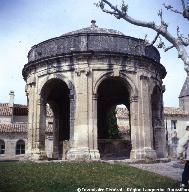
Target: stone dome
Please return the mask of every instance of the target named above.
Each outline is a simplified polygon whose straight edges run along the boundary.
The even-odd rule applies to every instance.
[[[90,27],[84,28],[71,32],[66,33],[58,37],[53,38],[42,42],[32,47],[28,54],[28,63],[24,67],[23,72],[23,76],[27,68],[33,66],[42,61],[53,58],[58,57],[72,56],[74,53],[101,54],[115,54],[127,56],[135,56],[142,57],[153,60],[158,63],[160,62],[160,56],[158,50],[153,46],[146,46],[144,40],[124,35],[124,34],[116,30],[110,29],[100,28],[96,25],[96,21],[92,20],[91,23],[92,23]]]
[[[78,34],[91,34],[95,33],[102,34],[120,35],[125,35],[119,31],[112,29],[100,28],[96,25],[96,21],[94,20],[91,21],[91,26],[89,27],[83,28],[72,32],[68,32],[68,33],[61,35],[64,36]]]

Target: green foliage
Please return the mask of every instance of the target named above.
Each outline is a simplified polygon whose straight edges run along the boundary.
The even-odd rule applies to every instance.
[[[174,188],[178,186],[177,182],[162,176],[152,173],[134,168],[127,165],[110,164],[98,163],[67,163],[69,162],[38,163],[22,162],[12,163],[0,163],[0,192],[33,192],[37,191],[42,192],[73,192],[77,191],[77,188],[110,188],[123,188],[124,192],[128,187],[132,188],[136,187],[137,188],[169,188]]]
[[[116,110],[116,106],[114,107],[112,107],[109,112],[107,116],[107,120],[108,130],[109,138],[111,139],[115,139],[119,138],[119,132],[117,123]]]

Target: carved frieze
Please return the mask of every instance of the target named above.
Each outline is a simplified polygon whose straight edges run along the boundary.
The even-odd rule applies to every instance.
[[[113,74],[114,78],[115,76],[119,76],[120,74],[120,67],[119,66],[115,66],[113,69]]]
[[[141,75],[140,78],[140,80],[144,80],[149,81],[149,77],[144,75]]]
[[[75,74],[76,72],[77,76],[80,76],[82,73],[86,75],[89,75],[90,71],[90,70],[89,66],[82,66],[78,65],[76,66],[75,67]]]
[[[47,74],[49,74],[57,72],[57,67],[54,65],[50,65],[52,66],[48,66],[47,69]]]
[[[28,85],[32,86],[36,84],[36,78],[34,74],[32,74],[28,77],[27,81],[27,85]]]

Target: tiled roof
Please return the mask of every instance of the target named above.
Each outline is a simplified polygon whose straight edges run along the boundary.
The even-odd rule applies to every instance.
[[[49,124],[46,128],[45,132],[48,133],[52,133],[53,131],[53,124]]]
[[[83,33],[86,34],[84,33],[92,34],[90,33],[94,34],[92,33],[109,34],[120,35],[124,35],[123,33],[116,30],[103,28],[99,28],[97,25],[93,24],[89,27],[83,28],[75,31],[69,32],[65,34],[64,34],[61,36],[71,35]]]
[[[53,112],[50,106],[48,105],[47,104],[46,109],[47,117],[53,117]]]
[[[13,115],[14,112],[14,116],[15,115],[22,116],[27,116],[28,114],[28,107],[26,105],[14,104],[14,108],[10,108],[12,107],[9,107],[9,103],[0,103],[0,115],[3,116],[9,116]],[[14,109],[14,111],[12,110]]]
[[[189,116],[189,113],[188,112],[184,112],[181,108],[171,107],[164,107],[164,112],[165,116]]]
[[[180,108],[172,107],[164,107],[164,112],[165,116],[189,116],[189,113],[184,111]],[[120,118],[128,119],[129,117],[129,110],[128,112],[127,108],[118,108],[116,109],[117,111],[117,118],[118,118],[122,119]]]
[[[22,123],[18,124],[18,123],[13,124],[9,123],[10,124],[0,124],[0,133],[4,132],[7,133],[12,133],[21,132],[26,133],[27,131],[27,125],[26,123]],[[48,125],[46,128],[45,132],[48,133],[52,133],[53,131],[53,125]]]
[[[129,119],[129,112],[127,108],[119,108],[117,107],[116,109],[117,113],[116,114],[117,118],[121,119],[123,119],[121,118],[126,119],[124,118]]]
[[[26,105],[14,104],[14,115],[23,116],[27,116],[28,114],[28,107]]]
[[[11,116],[13,112],[13,109],[9,107],[5,106],[4,107],[0,107],[0,116]]]
[[[6,132],[4,133],[11,132],[11,133],[18,132],[25,132],[23,133],[27,132],[27,124],[0,124],[0,132]]]
[[[129,112],[127,108],[116,108],[117,113],[116,114],[117,118],[124,118],[128,119],[129,117]]]
[[[9,104],[7,103],[0,103],[0,107],[9,107]]]

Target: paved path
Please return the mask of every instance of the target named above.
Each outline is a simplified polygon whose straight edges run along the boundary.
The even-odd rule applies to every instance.
[[[130,165],[131,166],[141,169],[156,173],[161,175],[164,176],[168,177],[174,180],[176,180],[180,182],[181,180],[182,173],[184,168],[184,164],[182,164],[178,161],[163,162],[153,163],[145,164],[147,163],[134,163],[133,161],[129,160],[105,160],[104,162],[112,164],[116,163],[120,163],[122,164],[126,163]]]
[[[172,162],[162,163],[146,164],[130,164],[131,166],[136,167],[141,169],[146,170],[157,173],[161,175],[166,176],[175,180],[180,181],[181,181],[181,177],[184,166],[185,165],[178,163],[180,162],[174,161],[170,161]]]

